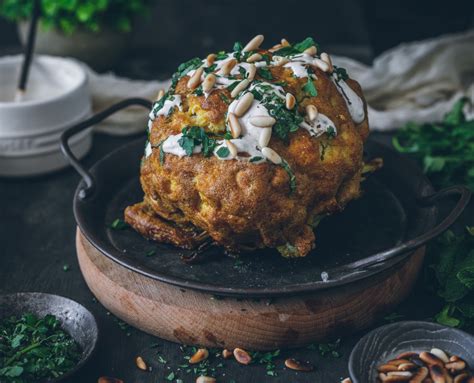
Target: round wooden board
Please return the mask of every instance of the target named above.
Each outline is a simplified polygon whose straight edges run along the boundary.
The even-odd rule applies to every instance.
[[[420,248],[396,268],[365,280],[342,287],[321,291],[315,294],[266,300],[226,298],[215,299],[212,295],[169,285],[131,271],[106,257],[88,242],[78,228],[76,239],[77,252],[80,268],[88,286],[100,302],[112,313],[129,324],[155,336],[183,344],[227,348],[241,347],[254,350],[265,350],[279,348],[298,347],[333,337],[338,337],[364,328],[389,311],[406,297],[412,288],[422,264],[425,248]]]

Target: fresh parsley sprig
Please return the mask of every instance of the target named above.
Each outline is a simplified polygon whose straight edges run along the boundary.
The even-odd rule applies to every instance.
[[[462,98],[456,103],[450,113],[448,113],[442,122],[422,124],[408,123],[393,139],[393,145],[399,152],[411,154],[421,161],[424,171],[435,186],[439,188],[458,183],[467,184],[474,191],[474,120],[466,121],[463,111],[467,99]]]
[[[189,127],[182,128],[182,137],[178,140],[178,144],[185,150],[187,156],[191,156],[196,146],[202,145],[202,152],[205,157],[208,157],[212,155],[217,143],[215,139],[208,136],[204,129],[198,126],[193,126]]]

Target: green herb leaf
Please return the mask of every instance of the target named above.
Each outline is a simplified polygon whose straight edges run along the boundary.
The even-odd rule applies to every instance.
[[[272,80],[273,78],[273,76],[269,69],[264,67],[260,67],[259,69],[258,67],[257,73],[259,76],[267,80]]]
[[[308,75],[306,84],[303,87],[303,91],[312,97],[316,97],[318,94],[317,90],[311,77]]]
[[[221,146],[216,152],[217,156],[221,158],[227,158],[229,156],[230,152],[228,148],[224,146]]]
[[[112,229],[117,230],[122,230],[128,228],[128,224],[124,221],[118,218],[114,220],[110,226]]]
[[[201,127],[196,126],[186,127],[182,129],[183,136],[178,140],[178,144],[184,149],[187,156],[192,156],[195,147],[202,144],[202,152],[205,157],[208,157],[213,154],[213,151],[217,144],[215,139],[211,138],[206,134],[205,130]]]
[[[287,173],[289,177],[290,190],[290,194],[294,192],[296,189],[296,177],[290,166],[287,161],[283,160],[282,161],[281,165],[283,168]]]

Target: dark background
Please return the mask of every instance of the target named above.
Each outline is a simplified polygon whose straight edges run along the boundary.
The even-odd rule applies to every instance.
[[[315,1],[287,0],[283,1],[267,0],[254,1],[248,0],[159,0],[146,16],[138,18],[133,31],[133,42],[126,58],[111,69],[123,74],[143,78],[152,78],[158,75],[171,73],[178,64],[193,56],[204,56],[210,52],[232,47],[233,42],[239,40],[244,42],[257,34],[265,34],[267,45],[274,45],[284,36],[290,41],[298,41],[311,35],[330,53],[346,55],[367,62],[385,50],[404,42],[438,36],[442,34],[462,31],[474,27],[474,0],[429,1],[425,0],[382,1],[372,0],[335,0]],[[4,52],[17,51],[19,46],[15,25],[0,19],[0,48]]]

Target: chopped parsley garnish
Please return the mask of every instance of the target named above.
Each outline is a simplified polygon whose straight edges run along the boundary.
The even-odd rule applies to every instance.
[[[224,93],[220,93],[219,96],[223,101],[225,103],[228,105],[230,104],[230,100],[229,99]]]
[[[224,51],[219,51],[216,56],[216,60],[218,60],[218,61],[226,59],[228,56],[226,52]]]
[[[165,153],[163,149],[163,147],[164,139],[159,145],[159,155],[160,165],[163,165],[164,163],[165,157]]]
[[[296,177],[290,166],[287,161],[283,160],[282,161],[281,166],[287,173],[289,177],[290,185],[290,194],[294,192],[296,189]]]
[[[240,66],[239,65],[239,70],[238,68],[240,75],[243,77],[241,78],[246,78],[247,76],[247,72],[244,67]]]
[[[303,117],[298,112],[296,107],[291,110],[288,110],[283,99],[274,94],[269,94],[264,96],[263,103],[268,110],[270,115],[276,119],[276,122],[273,126],[273,131],[281,140],[287,141],[290,132],[296,132],[299,128],[299,124],[303,121]]]
[[[217,144],[215,139],[211,138],[206,134],[205,130],[201,127],[195,126],[187,127],[182,129],[183,136],[178,140],[178,144],[185,150],[187,156],[191,156],[195,147],[201,145],[202,145],[202,152],[205,157],[208,157],[212,155],[214,149]]]
[[[243,46],[241,42],[238,41],[234,43],[233,47],[233,51],[237,52],[241,52],[243,48]]]
[[[257,156],[253,156],[255,157],[250,158],[249,162],[257,162],[263,160],[263,157]]]
[[[71,336],[62,330],[60,321],[53,315],[48,314],[40,318],[33,314],[25,314],[20,317],[11,317],[3,320],[0,325],[0,382],[25,383],[37,381],[55,380],[74,368],[81,358],[81,349]]]
[[[221,146],[216,152],[217,156],[221,158],[227,158],[229,156],[230,152],[228,148],[224,146]]]
[[[239,80],[234,81],[233,83],[226,87],[226,89],[227,89],[231,92],[241,81]]]
[[[202,96],[204,94],[203,90],[202,85],[199,86],[193,91],[193,95],[194,94],[198,96]]]
[[[299,54],[304,52],[304,51],[312,46],[316,46],[316,47],[319,51],[319,47],[318,45],[311,37],[307,37],[307,38],[299,43],[296,44],[291,46],[284,47],[275,52],[274,51],[274,55],[281,56],[289,56]]]
[[[312,72],[311,69],[308,68],[308,73],[307,80],[306,84],[302,88],[305,93],[312,97],[316,97],[318,94],[317,90],[315,86],[311,74],[312,76]]]
[[[317,96],[318,94],[317,90],[311,78],[309,77],[308,76],[306,84],[303,86],[303,90],[308,94],[313,97]]]
[[[178,81],[190,71],[196,69],[197,69],[203,65],[201,58],[196,57],[192,59],[186,62],[179,65],[177,72],[173,74],[172,78],[172,82],[171,89],[174,89]]]
[[[128,226],[128,224],[124,221],[119,218],[118,218],[114,220],[110,226],[112,229],[117,230],[122,230],[127,228]]]
[[[341,80],[346,80],[350,77],[349,76],[347,73],[346,69],[342,68],[343,67],[338,67],[334,65],[334,72],[336,75],[338,81]]]
[[[331,126],[327,128],[326,133],[330,138],[332,138],[336,137],[336,133],[335,129]]]
[[[266,68],[260,67],[257,72],[259,76],[267,80],[271,80],[273,79],[273,75],[272,74],[268,68]]]
[[[206,67],[204,68],[204,72],[206,73],[210,73],[214,72],[217,67],[217,64],[213,63],[215,64],[210,65],[212,66]]]

